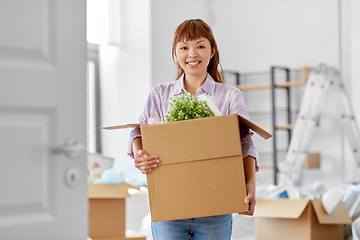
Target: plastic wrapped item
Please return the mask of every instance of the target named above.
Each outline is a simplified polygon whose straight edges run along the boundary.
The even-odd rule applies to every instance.
[[[290,183],[287,183],[277,186],[263,194],[263,197],[267,199],[289,198],[292,199],[300,199],[300,196],[298,190]]]
[[[333,188],[328,190],[322,195],[321,200],[322,204],[326,212],[329,214],[337,207],[342,200],[345,194],[344,190],[343,190],[339,188]]]
[[[360,240],[360,217],[358,217],[352,224],[352,232],[353,240]]]
[[[123,173],[115,170],[113,169],[106,169],[102,174],[100,179],[97,179],[92,182],[97,183],[108,184],[117,183],[122,183],[126,182],[124,178]]]
[[[121,164],[114,165],[113,170],[114,171],[120,174],[121,174],[125,181],[127,183],[135,187],[140,187],[147,186],[147,183],[146,174],[142,174],[134,165],[133,158],[132,160],[129,156],[128,159],[123,159],[121,160]]]
[[[146,236],[146,240],[153,240],[151,228],[151,215],[150,213],[148,214],[143,218],[140,230],[140,233],[145,236]]]
[[[316,197],[319,198],[327,191],[328,191],[328,189],[322,181],[318,181],[313,184],[313,188],[316,194]]]
[[[135,165],[124,165],[120,168],[127,183],[131,185],[136,187],[140,187],[147,186],[147,183],[146,174],[142,174],[138,169],[133,166]]]
[[[261,186],[256,186],[256,195],[255,193],[256,199],[260,199],[264,198],[264,194],[269,191],[269,190],[274,188],[275,185],[259,185]]]
[[[87,157],[88,181],[92,182],[96,179],[102,178],[101,177],[101,175],[105,170],[110,169],[113,167],[114,158],[108,157],[103,155],[99,153],[87,153]]]
[[[237,212],[232,215],[233,217],[232,232],[232,236],[231,240],[255,240],[255,221],[254,217],[247,216],[243,215],[239,215]]]
[[[360,216],[360,186],[359,184],[357,185],[352,184],[352,185],[346,187],[346,193],[343,199],[347,208],[348,208],[350,217],[354,220]]]

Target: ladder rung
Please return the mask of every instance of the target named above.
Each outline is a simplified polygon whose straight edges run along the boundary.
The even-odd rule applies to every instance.
[[[306,84],[306,82],[300,81],[295,81],[293,82],[287,82],[283,83],[275,84],[275,87],[288,87],[297,86],[301,86]]]
[[[269,84],[257,84],[255,85],[240,85],[234,86],[237,88],[243,91],[258,90],[266,89],[270,89],[271,87],[271,85]],[[306,82],[300,81],[296,81],[292,82],[287,82],[283,83],[275,84],[275,87],[281,88],[288,87],[297,86],[301,86],[306,84]]]
[[[258,84],[256,85],[240,85],[234,86],[237,88],[241,90],[242,91],[260,90],[264,89],[268,89],[272,86],[269,84]]]
[[[277,125],[276,128],[279,129],[293,129],[294,128],[294,124],[285,124],[283,125]]]
[[[284,88],[284,87],[301,86],[306,84],[308,79],[309,73],[310,75],[311,68],[304,67],[302,71],[301,78],[299,81],[289,82],[282,83],[278,84],[275,84],[275,87]],[[243,91],[258,90],[267,89],[271,88],[271,84],[257,84],[253,85],[240,85],[234,86]]]
[[[294,124],[284,124],[280,125],[276,125],[276,129],[292,129],[294,128]],[[272,129],[272,125],[263,125],[261,126],[260,127],[266,130]]]
[[[320,154],[321,153],[309,153],[307,157],[306,162],[304,166],[304,169],[319,169],[321,167]],[[260,169],[264,169],[262,170],[269,169],[273,169],[273,166],[266,165],[261,166],[260,164]],[[278,172],[278,169],[277,170]]]

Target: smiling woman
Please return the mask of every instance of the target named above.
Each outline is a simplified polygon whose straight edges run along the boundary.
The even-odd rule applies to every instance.
[[[207,72],[211,75],[216,82],[225,82],[222,73],[221,75],[222,70],[219,58],[219,54],[217,44],[214,38],[211,28],[205,23],[201,20],[196,21],[187,21],[180,25],[176,30],[174,36],[172,48],[172,55],[173,59],[177,66],[178,71],[177,78],[179,78],[184,72],[184,70],[180,64],[179,60],[176,56],[180,57],[179,48],[183,47],[184,52],[191,47],[194,52],[190,52],[190,54],[195,54],[202,49],[201,52],[207,52],[208,55],[210,55],[209,60],[206,64],[207,68]],[[187,59],[188,62],[193,62],[194,60]],[[188,46],[191,44],[192,46]]]
[[[220,65],[219,60],[219,55],[215,39],[210,28],[202,19],[185,20],[175,31],[172,52],[173,59],[178,69],[178,79],[172,82],[155,85],[150,93],[142,115],[139,119],[141,124],[150,124],[150,119],[154,118],[158,122],[164,122],[166,114],[172,111],[170,102],[173,97],[179,97],[190,94],[196,97],[201,96],[205,96],[209,98],[219,110],[222,115],[237,114],[247,119],[249,118],[245,101],[242,92],[238,89],[232,86],[224,84],[222,74],[219,70]],[[232,230],[232,221],[231,214],[225,214],[225,215],[185,219],[174,221],[152,222],[152,231],[154,239],[158,240],[167,239],[189,239],[193,236],[197,236],[197,239],[230,239]],[[249,206],[249,211],[240,213],[243,215],[253,215],[255,203],[255,175],[257,152],[251,138],[254,133],[248,130],[242,139],[243,158],[245,173],[247,195],[243,201]],[[162,160],[156,155],[149,156],[143,149],[140,129],[136,128],[131,132],[128,156],[134,157],[135,166],[144,174],[149,174],[153,169],[158,167],[158,163]]]
[[[212,48],[209,40],[205,38],[202,38],[198,40],[185,41],[179,42],[176,46],[175,56],[178,64],[185,73],[185,80],[184,82],[185,86],[192,95],[195,95],[196,91],[202,84],[204,79],[206,78],[208,65],[215,52]],[[189,84],[189,81],[196,83],[192,89],[192,84]]]

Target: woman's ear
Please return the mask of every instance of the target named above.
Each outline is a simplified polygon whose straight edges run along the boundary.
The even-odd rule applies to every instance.
[[[215,54],[215,49],[214,48],[212,49],[211,58],[213,58]]]

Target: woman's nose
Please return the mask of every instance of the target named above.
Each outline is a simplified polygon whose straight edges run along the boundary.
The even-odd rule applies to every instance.
[[[197,56],[197,52],[196,49],[190,49],[189,53],[189,57],[196,57]]]

